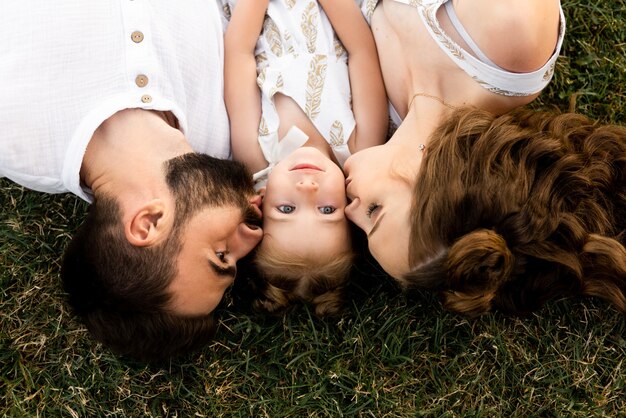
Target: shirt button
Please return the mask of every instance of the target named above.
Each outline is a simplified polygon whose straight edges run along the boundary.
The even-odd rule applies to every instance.
[[[136,85],[141,88],[145,87],[148,83],[148,77],[142,74],[136,76],[135,81]]]
[[[152,97],[149,95],[145,95],[141,96],[141,101],[144,103],[151,103],[152,101]]]
[[[142,42],[144,38],[144,36],[142,32],[139,31],[135,31],[131,33],[131,38],[133,42],[138,43]]]

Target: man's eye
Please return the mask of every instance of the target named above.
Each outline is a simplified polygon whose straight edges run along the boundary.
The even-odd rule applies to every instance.
[[[336,210],[336,208],[332,206],[323,206],[317,209],[321,212],[319,213],[321,213],[326,215],[334,213]]]
[[[295,211],[296,207],[292,205],[279,205],[277,208],[278,211],[282,213],[289,214]]]

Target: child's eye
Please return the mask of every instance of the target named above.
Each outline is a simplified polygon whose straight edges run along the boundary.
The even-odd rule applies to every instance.
[[[279,205],[277,208],[278,211],[282,213],[289,214],[295,211],[296,207],[292,205]]]
[[[369,205],[367,211],[367,217],[370,218],[380,207],[380,205],[375,203],[373,203]]]
[[[318,208],[319,212],[326,215],[334,213],[336,210],[336,208],[332,206],[323,206],[321,207]]]

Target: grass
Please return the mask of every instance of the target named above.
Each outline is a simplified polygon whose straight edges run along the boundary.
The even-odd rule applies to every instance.
[[[333,320],[320,321],[305,307],[280,318],[257,317],[228,297],[220,314],[221,328],[216,341],[198,353],[160,365],[142,365],[118,358],[90,339],[83,326],[72,317],[65,306],[58,275],[60,256],[86,211],[86,204],[69,195],[45,195],[23,189],[6,180],[0,180],[0,415],[12,417],[117,417],[135,416],[182,417],[237,416],[432,416],[443,417],[626,416],[626,319],[607,304],[595,299],[555,301],[528,318],[513,318],[493,313],[472,321],[443,311],[434,295],[403,296],[369,259],[363,259],[350,291],[350,302],[345,315]],[[605,122],[624,123],[626,110],[626,3],[622,0],[587,2],[576,0],[563,2],[568,21],[568,33],[554,81],[533,106],[571,108]]]

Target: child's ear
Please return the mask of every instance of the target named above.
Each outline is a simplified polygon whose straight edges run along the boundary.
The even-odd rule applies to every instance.
[[[265,193],[266,189],[266,187],[264,187],[260,188],[257,192],[257,194],[263,198],[264,198]]]

